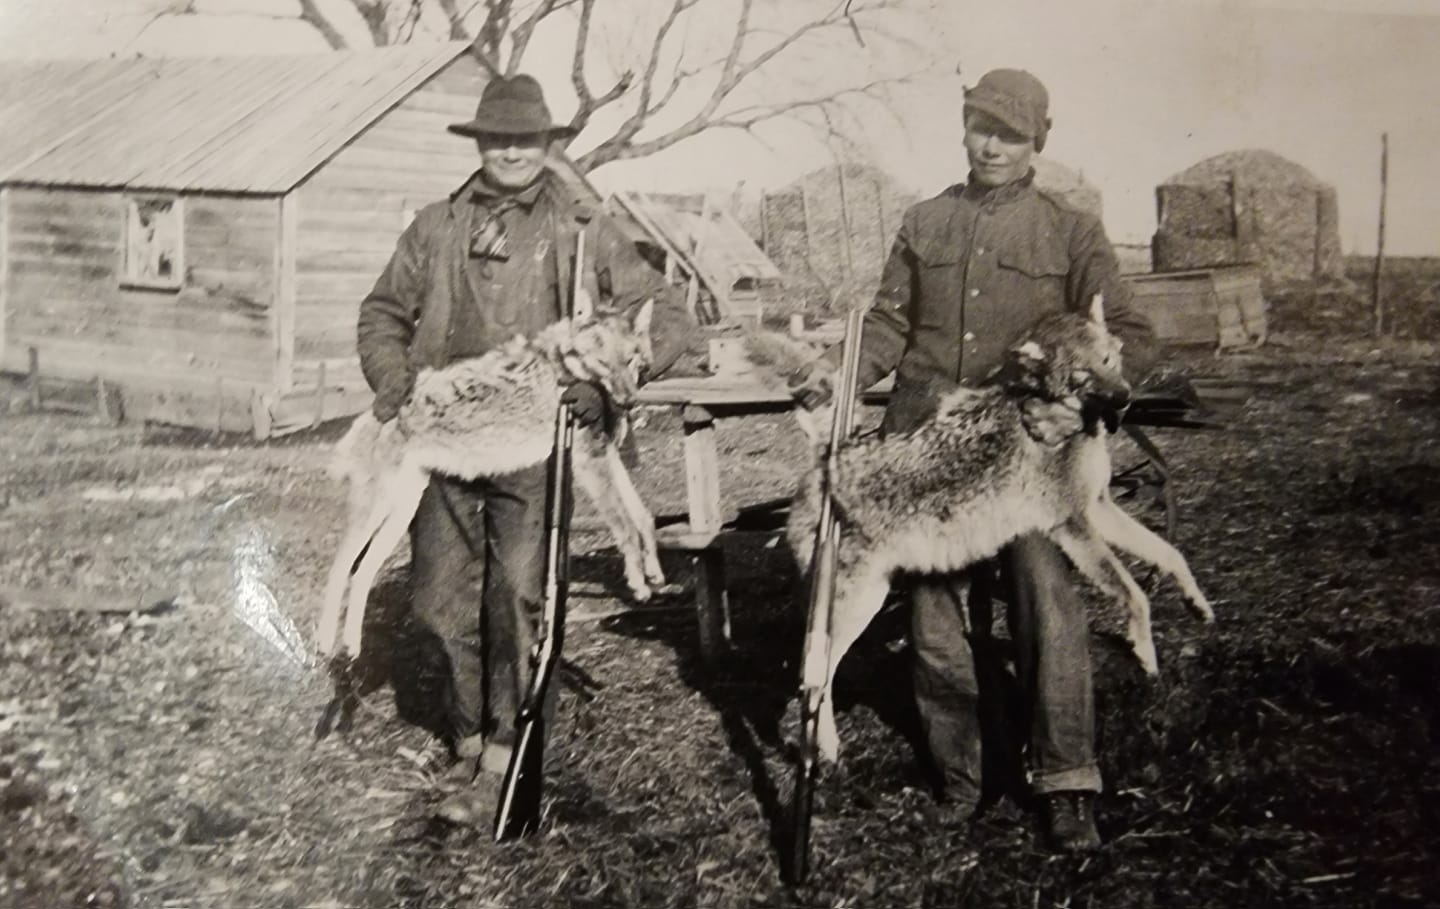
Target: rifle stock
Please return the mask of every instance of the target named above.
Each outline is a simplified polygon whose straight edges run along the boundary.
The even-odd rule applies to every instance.
[[[544,601],[539,637],[532,651],[530,682],[516,716],[514,746],[503,781],[494,824],[494,841],[501,842],[531,834],[540,824],[546,732],[545,721],[547,693],[561,659],[568,577],[568,542],[571,490],[571,457],[574,423],[570,405],[562,400],[558,408],[547,502],[547,547]],[[585,236],[582,230],[577,236],[570,314],[573,318],[582,288]]]
[[[835,518],[831,482],[837,471],[840,446],[851,433],[858,390],[859,356],[864,310],[854,309],[847,313],[840,374],[835,392],[835,408],[829,444],[822,473],[819,518],[810,579],[807,624],[802,659],[800,702],[802,739],[798,753],[791,809],[790,850],[784,870],[790,883],[804,883],[809,873],[809,848],[814,788],[818,772],[818,726],[830,664],[831,622],[838,551],[839,531]]]

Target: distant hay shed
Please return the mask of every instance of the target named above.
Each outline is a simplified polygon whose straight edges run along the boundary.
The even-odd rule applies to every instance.
[[[1158,228],[1153,238],[1152,254],[1155,271],[1174,271],[1252,264],[1260,268],[1266,294],[1297,286],[1344,280],[1344,267],[1339,238],[1337,197],[1334,189],[1297,164],[1266,150],[1239,150],[1211,157],[1170,178],[1156,189]]]
[[[167,423],[271,435],[358,412],[371,400],[355,352],[358,306],[384,267],[401,232],[417,209],[450,193],[474,172],[479,162],[472,141],[446,132],[447,124],[469,119],[487,76],[463,42],[300,55],[5,62],[0,68],[0,208],[0,370],[26,372],[33,354],[45,379],[102,381],[120,390],[127,416]]]

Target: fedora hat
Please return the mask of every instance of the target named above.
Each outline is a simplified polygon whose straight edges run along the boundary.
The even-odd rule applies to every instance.
[[[470,137],[486,135],[517,135],[547,133],[552,138],[570,138],[577,131],[568,125],[558,125],[553,122],[539,83],[531,76],[522,74],[510,77],[496,76],[485,85],[473,120],[463,123],[451,124],[448,128],[451,132]]]

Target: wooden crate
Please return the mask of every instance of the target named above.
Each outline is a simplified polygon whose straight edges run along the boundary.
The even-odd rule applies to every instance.
[[[1221,349],[1264,344],[1267,333],[1265,303],[1261,290],[1261,274],[1257,267],[1242,266],[1123,276],[1133,291],[1135,307],[1150,319],[1161,341],[1178,344],[1212,344]]]

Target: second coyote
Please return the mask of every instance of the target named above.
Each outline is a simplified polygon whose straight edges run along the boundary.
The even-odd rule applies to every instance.
[[[933,418],[908,433],[857,442],[839,451],[837,476],[828,477],[840,532],[830,648],[808,657],[825,661],[826,693],[819,718],[820,753],[829,761],[837,758],[838,738],[829,691],[839,660],[882,608],[894,572],[951,573],[996,555],[1007,543],[1030,532],[1050,535],[1084,576],[1129,608],[1127,635],[1143,668],[1153,675],[1157,670],[1147,597],[1110,547],[1114,546],[1152,564],[1176,580],[1191,609],[1206,622],[1214,619],[1211,608],[1181,553],[1116,505],[1109,494],[1111,463],[1104,430],[1097,415],[1087,417],[1084,431],[1052,444],[1037,440],[1021,418],[1027,398],[1063,402],[1087,414],[1098,404],[1117,409],[1129,403],[1130,387],[1120,372],[1120,343],[1104,326],[1102,303],[1097,295],[1089,316],[1067,313],[1048,316],[1012,352],[1013,376],[997,386],[958,388],[943,397]],[[811,469],[796,497],[786,534],[801,567],[810,565],[818,518],[822,463]]]

